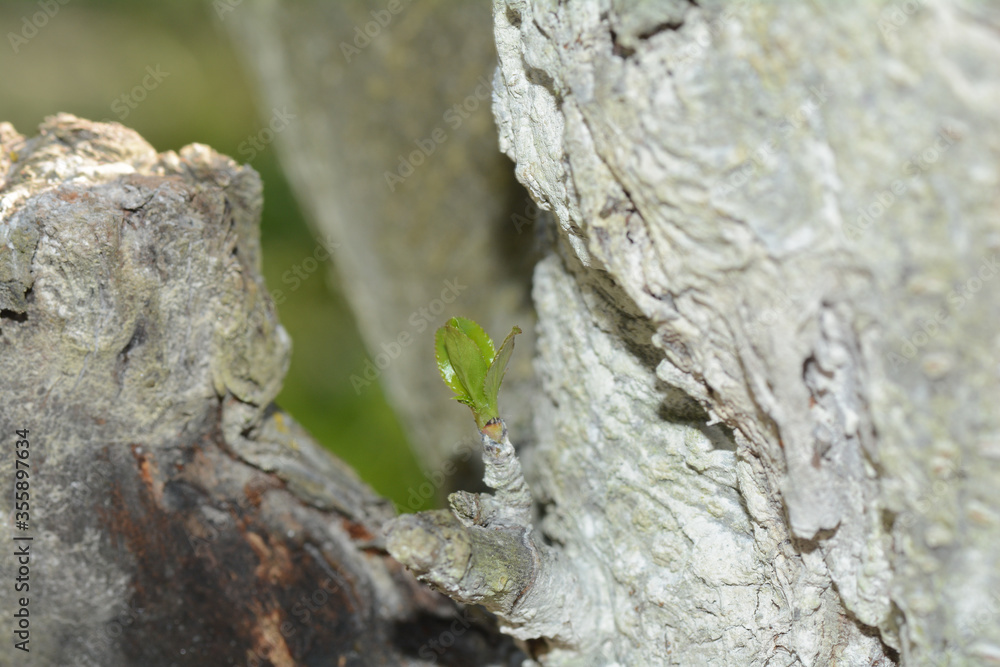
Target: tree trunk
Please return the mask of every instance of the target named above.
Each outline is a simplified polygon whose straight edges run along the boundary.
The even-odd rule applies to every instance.
[[[864,664],[901,657],[904,664],[979,664],[1000,659],[1000,525],[998,521],[998,296],[996,285],[998,150],[998,81],[978,67],[1000,55],[996,16],[963,3],[821,6],[792,4],[615,3],[605,16],[594,2],[552,8],[512,2],[495,7],[499,65],[496,112],[502,148],[515,159],[520,180],[557,216],[563,244],[536,272],[541,379],[550,409],[538,408],[534,470],[564,539],[610,575],[615,659],[634,665],[637,642],[645,659],[748,664]],[[670,386],[696,399],[727,438],[671,423]],[[599,469],[596,499],[578,483]],[[665,628],[665,642],[653,641],[652,628]]]
[[[562,628],[530,647],[541,664],[974,665],[1000,663],[1000,471],[996,259],[1000,84],[986,64],[999,60],[998,14],[984,5],[955,1],[824,4],[613,0],[566,2],[496,1],[493,22],[499,58],[493,101],[501,144],[533,198],[554,215],[556,241],[534,270],[533,299],[537,313],[533,431],[511,429],[542,516],[504,556],[513,573],[525,552],[574,567],[585,599],[570,607],[533,594],[530,572],[516,601],[494,602],[512,633],[531,634],[519,620],[535,612],[536,625]],[[477,544],[480,529],[460,513],[407,523],[398,548],[418,564],[410,537],[440,530]],[[433,573],[435,562],[420,562],[424,578],[466,600],[469,590]],[[496,249],[477,246],[481,266],[494,265]],[[404,406],[420,385],[401,377]],[[312,112],[335,117],[333,105],[315,104]],[[305,184],[306,197],[318,198],[317,186]],[[305,159],[290,148],[292,166]]]
[[[518,654],[511,641],[490,629],[490,620],[425,590],[383,551],[382,523],[395,513],[343,464],[326,453],[288,416],[271,404],[286,371],[290,346],[260,275],[259,220],[262,187],[256,172],[197,144],[159,155],[133,131],[62,115],[47,120],[39,136],[28,140],[0,122],[0,477],[4,489],[1,570],[5,587],[0,664],[34,667],[215,666],[511,664]],[[446,640],[451,649],[443,656],[436,648]]]
[[[534,257],[530,220],[538,210],[514,178],[508,160],[496,150],[496,130],[490,113],[491,83],[495,62],[489,5],[477,2],[356,0],[248,3],[221,17],[260,82],[263,109],[286,108],[298,115],[275,139],[279,156],[320,237],[334,247],[334,261],[370,355],[345,381],[361,392],[380,382],[429,474],[435,473],[469,441],[468,419],[450,403],[431,354],[435,327],[455,313],[476,319],[493,332],[520,322],[527,332],[518,342],[523,353],[513,362],[508,377],[512,427],[527,430],[535,381],[530,362],[533,339],[530,278]],[[443,482],[446,488],[465,476],[451,476]]]

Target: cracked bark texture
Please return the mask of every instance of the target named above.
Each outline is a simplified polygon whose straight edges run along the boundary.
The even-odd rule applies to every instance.
[[[380,498],[273,404],[288,363],[291,342],[280,325],[260,274],[259,221],[262,193],[258,174],[198,144],[158,155],[138,134],[117,124],[94,123],[64,114],[46,120],[35,138],[22,137],[8,123],[0,123],[0,429],[0,477],[13,484],[15,428],[29,430],[30,529],[13,530],[13,491],[3,493],[0,574],[9,583],[17,573],[12,536],[31,535],[30,590],[17,594],[30,598],[30,654],[13,649],[14,607],[6,603],[1,625],[0,665],[93,667],[211,665],[517,665],[517,650],[481,615],[460,612],[449,599],[427,592],[384,552],[381,524],[394,514],[390,503]],[[449,633],[455,645],[441,657],[427,646]]]
[[[501,148],[514,160],[517,177],[554,219],[554,246],[533,270],[538,393],[532,393],[533,429],[510,428],[539,509],[536,528],[582,573],[594,602],[563,610],[595,630],[575,645],[530,644],[542,665],[980,665],[1000,663],[1000,436],[998,402],[998,171],[1000,86],[990,64],[1000,57],[999,15],[984,3],[940,0],[836,3],[601,0],[497,0],[493,18],[499,65],[494,81],[494,108]],[[400,375],[394,381],[408,413],[424,404],[423,383]],[[481,266],[496,261],[495,248],[477,246]],[[300,174],[312,200],[325,187]],[[505,387],[502,401],[527,390]],[[510,320],[487,327],[502,332]]]
[[[494,106],[502,149],[515,160],[518,177],[558,221],[559,249],[535,269],[534,297],[539,319],[537,367],[546,404],[537,405],[530,471],[537,496],[549,506],[543,526],[577,558],[586,559],[610,594],[614,631],[597,642],[602,664],[865,665],[979,665],[1000,662],[1000,556],[997,358],[1000,350],[996,255],[1000,242],[997,214],[1000,84],[986,65],[1000,57],[997,14],[983,5],[957,2],[893,3],[547,2],[496,2],[495,31],[499,57]],[[677,390],[696,400],[714,425],[706,427],[673,398]]]

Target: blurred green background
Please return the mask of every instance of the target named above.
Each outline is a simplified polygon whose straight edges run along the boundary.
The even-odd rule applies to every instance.
[[[0,47],[0,121],[10,121],[20,133],[31,137],[44,117],[62,111],[93,120],[113,120],[133,128],[161,152],[196,142],[207,144],[242,163],[251,153],[244,142],[264,128],[272,111],[259,108],[251,82],[208,0],[160,0],[153,2],[114,0],[48,0],[29,2],[0,1],[3,43]],[[317,243],[292,195],[272,145],[256,152],[249,164],[263,176],[265,202],[262,220],[263,266],[269,289],[285,293],[278,312],[294,343],[292,362],[278,401],[325,446],[347,462],[380,493],[408,511],[427,508],[408,506],[409,491],[426,481],[399,424],[376,384],[356,392],[348,379],[362,370],[367,355],[333,273],[324,265],[301,281],[288,272],[312,255]],[[152,84],[151,71],[160,73],[142,101],[120,99],[145,81]],[[51,14],[34,33],[25,23],[46,7]]]

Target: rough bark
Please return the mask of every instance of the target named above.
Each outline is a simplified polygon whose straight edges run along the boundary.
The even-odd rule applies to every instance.
[[[494,3],[495,34],[499,58],[493,101],[502,146],[535,200],[555,215],[558,242],[534,272],[539,392],[532,395],[534,426],[521,453],[542,517],[536,525],[586,576],[595,604],[560,610],[597,629],[581,643],[532,646],[542,664],[975,665],[1000,663],[1000,471],[997,367],[1000,311],[996,277],[1000,85],[989,65],[1000,57],[997,13],[984,4],[964,2],[791,3],[503,0]]]
[[[895,661],[898,648],[903,664],[982,664],[1000,659],[997,431],[997,269],[997,79],[981,68],[1000,54],[995,15],[965,3],[809,5],[794,3],[554,3],[510,1],[494,7],[500,65],[496,89],[501,147],[516,160],[519,177],[560,223],[560,251],[536,270],[534,295],[539,314],[539,371],[549,405],[536,408],[535,491],[553,505],[547,520],[569,549],[581,551],[608,580],[616,631],[605,640],[609,658],[625,663],[858,665]],[[714,439],[672,421],[666,384],[694,397],[726,436]]]
[[[260,275],[259,220],[262,187],[256,172],[197,144],[160,155],[130,129],[59,115],[43,124],[39,136],[29,139],[0,123],[0,479],[3,486],[0,575],[11,588],[23,564],[28,590],[5,593],[0,664],[114,667],[125,665],[347,665],[506,664],[517,653],[510,640],[490,630],[488,620],[425,590],[384,553],[381,526],[394,510],[272,403],[287,367],[290,345]],[[28,472],[30,507],[24,528],[14,524],[15,467]],[[15,649],[11,640],[23,605],[30,613],[29,654]],[[455,645],[443,656],[430,643],[448,637]],[[13,555],[19,545],[30,545],[27,564]]]

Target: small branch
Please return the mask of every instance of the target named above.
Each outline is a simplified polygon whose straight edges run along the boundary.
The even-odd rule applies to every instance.
[[[481,604],[500,618],[502,631],[520,639],[548,638],[561,647],[581,646],[587,637],[594,637],[589,604],[578,573],[560,552],[538,541],[531,523],[531,495],[506,429],[501,419],[502,432],[499,442],[483,432],[484,481],[496,493],[480,494],[461,491],[449,496],[451,510],[437,510],[401,516],[386,523],[387,547],[391,555],[416,574],[417,578],[458,601],[470,604]]]

